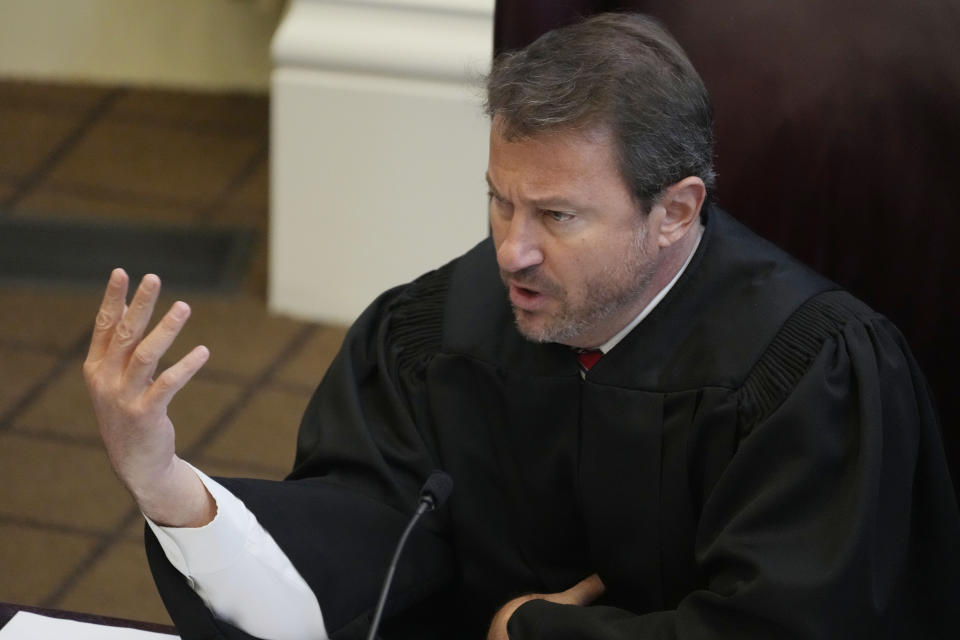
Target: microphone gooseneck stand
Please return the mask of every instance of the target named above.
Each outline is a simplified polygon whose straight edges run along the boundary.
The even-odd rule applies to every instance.
[[[366,640],[374,640],[376,634],[398,562],[406,542],[412,530],[422,515],[439,507],[446,501],[452,490],[453,482],[451,477],[443,471],[436,470],[431,473],[420,492],[418,505],[416,510],[400,538],[387,571]]]

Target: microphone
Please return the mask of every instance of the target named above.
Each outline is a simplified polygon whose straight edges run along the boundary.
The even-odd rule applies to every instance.
[[[425,501],[429,505],[426,511],[431,511],[443,505],[449,497],[452,492],[453,486],[453,481],[450,475],[440,470],[433,470],[420,491],[419,498],[422,505]]]
[[[424,513],[435,510],[444,504],[451,494],[453,487],[453,480],[448,474],[440,470],[433,470],[420,491],[418,506],[402,535],[397,545],[386,574],[370,628],[366,640],[374,640],[376,634],[398,561],[409,535],[417,522]]]

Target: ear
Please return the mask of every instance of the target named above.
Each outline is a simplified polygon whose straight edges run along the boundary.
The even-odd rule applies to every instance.
[[[699,219],[699,215],[706,195],[705,183],[698,177],[689,176],[667,188],[655,206],[662,209],[662,220],[659,226],[659,234],[658,243],[661,248],[666,248],[683,238]]]

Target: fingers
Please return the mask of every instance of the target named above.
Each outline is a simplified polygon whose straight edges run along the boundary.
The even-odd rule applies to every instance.
[[[113,270],[109,278],[102,302],[97,314],[87,360],[92,361],[97,361],[103,358],[111,339],[114,328],[124,314],[126,296],[129,278],[122,268]]]
[[[152,331],[136,346],[130,359],[124,376],[126,381],[142,388],[154,374],[160,360],[169,348],[185,324],[190,315],[190,308],[185,302],[175,302]]]
[[[144,276],[128,308],[124,303],[129,282],[127,274],[121,269],[116,269],[111,274],[98,315],[84,371],[90,389],[109,389],[112,397],[140,398],[147,401],[147,406],[165,407],[176,392],[184,386],[207,360],[210,352],[204,347],[198,347],[167,370],[155,381],[150,380],[162,358],[182,329],[190,315],[190,307],[185,303],[176,301],[148,336],[144,336],[160,292],[160,279],[152,273]]]
[[[123,367],[142,337],[151,317],[160,289],[160,280],[156,275],[147,274],[143,278],[127,310],[115,325],[104,356],[105,364],[119,367]]]
[[[150,385],[145,394],[147,403],[156,406],[166,406],[174,396],[193,376],[207,361],[209,357],[209,350],[203,346],[198,346],[176,363],[167,369]]]

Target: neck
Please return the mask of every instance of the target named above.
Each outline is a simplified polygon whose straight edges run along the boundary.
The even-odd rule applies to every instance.
[[[661,250],[659,257],[660,264],[642,298],[642,302],[638,303],[637,313],[641,312],[663,289],[669,285],[684,268],[698,246],[703,230],[703,225],[697,221],[683,237],[673,244]]]

